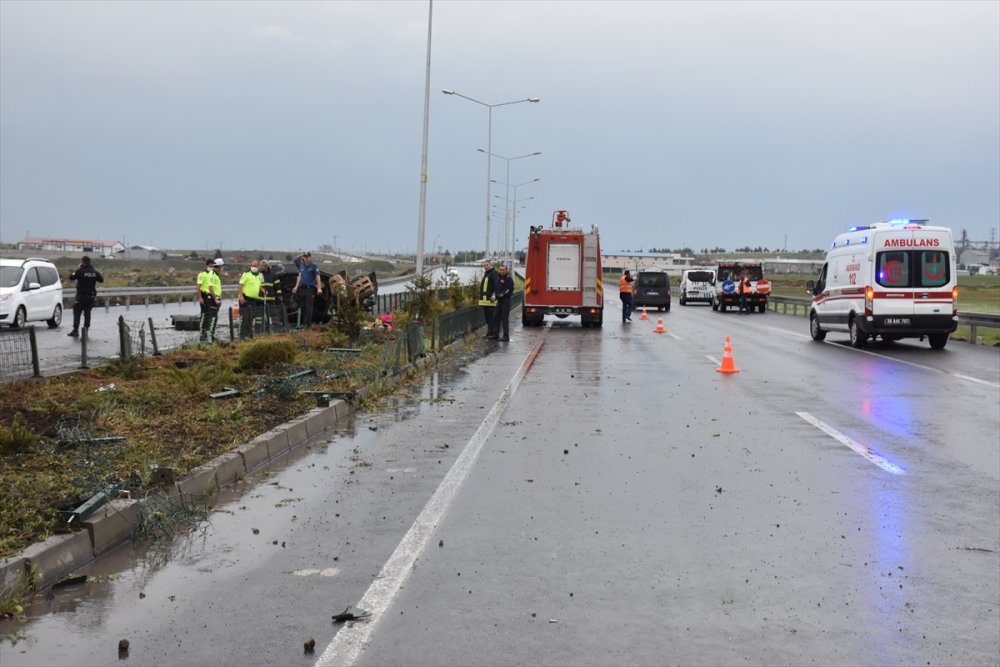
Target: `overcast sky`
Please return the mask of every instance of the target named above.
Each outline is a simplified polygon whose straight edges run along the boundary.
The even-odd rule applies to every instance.
[[[528,225],[549,224],[554,209],[567,209],[575,223],[600,227],[604,251],[661,247],[823,248],[847,226],[900,217],[926,218],[983,242],[1000,233],[1000,2],[751,2],[435,1],[433,20],[426,242],[454,250],[485,247],[486,230],[486,149],[488,108],[440,91],[448,88],[491,105],[538,96],[542,100],[492,109],[492,150],[507,158],[541,151],[541,156],[493,161],[492,177],[518,186],[517,238],[524,240]],[[0,1],[0,242],[15,242],[25,235],[113,239],[168,248],[315,248],[322,244],[367,251],[414,251],[417,242],[428,13],[428,2],[47,2]],[[499,209],[493,230],[503,229],[505,186],[492,186]]]

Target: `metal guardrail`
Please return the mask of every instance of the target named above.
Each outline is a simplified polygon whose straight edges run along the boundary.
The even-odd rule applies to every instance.
[[[1000,314],[966,312],[958,311],[958,325],[963,326],[970,326],[970,332],[969,343],[977,344],[977,327],[994,328],[1000,328]],[[808,298],[776,296],[772,295],[768,300],[768,309],[785,314],[808,316],[812,300]]]

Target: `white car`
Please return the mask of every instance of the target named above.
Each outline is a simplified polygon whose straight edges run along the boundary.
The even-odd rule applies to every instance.
[[[60,327],[62,319],[62,283],[57,269],[49,260],[36,258],[27,259],[0,259],[0,324],[5,324],[13,328],[20,328],[30,321],[45,321],[50,328]]]

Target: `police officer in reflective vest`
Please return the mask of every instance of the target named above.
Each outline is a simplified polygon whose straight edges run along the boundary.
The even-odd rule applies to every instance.
[[[283,322],[281,309],[285,306],[281,302],[281,283],[278,277],[278,271],[272,268],[268,260],[260,260],[260,274],[262,278],[261,293],[266,313],[265,322],[271,325]]]
[[[215,341],[215,330],[217,322],[219,309],[221,305],[221,280],[218,273],[225,263],[221,258],[206,260],[206,269],[197,276],[197,296],[201,311],[199,322],[200,341],[204,342],[208,340]]]
[[[481,283],[479,299],[478,303],[482,307],[487,329],[486,339],[498,340],[496,310],[496,293],[499,277],[497,271],[490,260],[486,259],[483,263],[484,274]]]
[[[253,337],[253,325],[256,317],[263,315],[261,288],[263,279],[260,273],[258,260],[254,259],[250,263],[249,270],[241,276],[238,289],[238,300],[240,304],[241,321],[240,326],[240,334],[241,338]]]

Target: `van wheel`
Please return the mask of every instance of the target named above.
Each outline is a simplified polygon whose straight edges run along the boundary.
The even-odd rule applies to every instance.
[[[949,334],[930,334],[928,337],[930,346],[932,349],[939,350],[944,349],[948,340]]]
[[[818,341],[823,341],[826,337],[826,332],[821,329],[818,317],[814,312],[810,317],[810,334],[813,340]]]
[[[850,343],[852,347],[859,349],[863,349],[865,345],[866,336],[862,333],[855,317],[852,317],[849,324]]]
[[[758,311],[761,313],[765,313],[766,309],[766,304],[759,304],[758,307]]]
[[[720,312],[725,313],[727,309],[727,305],[724,303],[720,302],[718,306],[719,313]]]
[[[669,303],[664,307],[665,312],[670,312],[671,304]]]
[[[25,308],[21,305],[16,311],[14,318],[11,323],[11,329],[18,329],[24,327],[26,320],[26,312]]]
[[[46,321],[49,328],[56,328],[60,326],[62,318],[62,314],[63,310],[61,304],[57,304],[54,309],[52,318]]]

